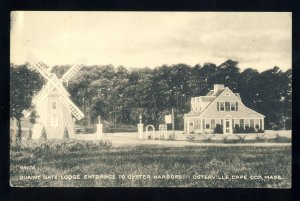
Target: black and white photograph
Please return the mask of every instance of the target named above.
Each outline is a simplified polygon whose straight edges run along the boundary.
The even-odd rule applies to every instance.
[[[292,180],[292,12],[201,12],[73,11],[11,11],[10,46],[10,187],[158,187],[171,188],[291,188]]]

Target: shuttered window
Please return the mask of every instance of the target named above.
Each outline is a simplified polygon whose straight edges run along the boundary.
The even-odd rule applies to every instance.
[[[225,102],[225,107],[226,111],[230,111],[230,102]]]

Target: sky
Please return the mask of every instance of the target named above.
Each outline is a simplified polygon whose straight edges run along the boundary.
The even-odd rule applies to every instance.
[[[250,67],[262,71],[277,66],[284,70],[291,68],[292,54],[292,13],[286,13],[256,12],[250,13],[234,12],[230,13],[220,12],[90,12],[40,11],[16,11],[11,13],[11,63],[18,64],[30,62],[32,58],[43,62],[49,66],[71,64],[76,63],[84,59],[87,65],[104,65],[111,64],[115,66],[121,65],[131,68],[149,67],[153,68],[165,64],[170,65],[180,63],[184,63],[192,66],[209,62],[219,65],[229,59],[238,61],[241,70]]]

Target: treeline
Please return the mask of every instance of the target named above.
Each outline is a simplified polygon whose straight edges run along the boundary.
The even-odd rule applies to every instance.
[[[141,113],[144,123],[157,125],[163,122],[164,114],[170,114],[172,108],[174,108],[176,116],[176,129],[183,129],[183,114],[190,111],[190,103],[191,97],[205,95],[216,83],[223,84],[235,92],[240,93],[243,102],[247,106],[265,115],[266,129],[290,129],[292,116],[292,70],[282,71],[278,66],[260,73],[256,69],[248,68],[243,71],[240,70],[236,61],[229,60],[218,66],[212,63],[206,63],[202,66],[196,65],[192,67],[185,64],[178,64],[169,66],[165,65],[152,69],[146,68],[129,70],[122,66],[116,67],[111,65],[99,66],[84,66],[69,82],[67,87],[72,99],[76,104],[84,113],[85,117],[81,123],[88,124],[96,123],[98,114],[103,119],[114,124],[136,124]],[[70,66],[55,66],[52,70],[59,78],[65,73]],[[11,68],[13,72],[19,68]],[[12,82],[15,78],[11,77]]]

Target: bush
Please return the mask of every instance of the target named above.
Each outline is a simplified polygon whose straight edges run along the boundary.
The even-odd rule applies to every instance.
[[[186,138],[188,141],[193,141],[195,137],[194,135],[187,135]]]
[[[261,142],[276,142],[278,137],[278,134],[264,134],[264,135],[259,137],[258,140]]]
[[[63,139],[69,139],[69,133],[67,127],[65,127],[64,132]]]
[[[242,138],[240,136],[236,135],[230,135],[224,138],[224,143],[240,143]]]
[[[44,126],[41,132],[40,140],[42,141],[46,141],[47,140],[47,136],[46,131]]]
[[[29,129],[28,136],[27,140],[31,140],[32,138],[32,131],[31,126]]]
[[[39,158],[41,157],[46,158],[50,158],[58,156],[65,156],[71,154],[75,152],[86,153],[90,153],[101,150],[105,149],[109,149],[113,146],[112,145],[111,141],[107,140],[97,141],[91,141],[69,140],[54,140],[50,139],[52,140],[48,140],[41,143],[37,143],[36,141],[29,141],[23,145],[22,149],[27,150],[32,153],[34,157]]]
[[[233,131],[235,133],[245,133],[245,130],[238,125],[235,125]]]
[[[253,127],[249,127],[245,128],[245,133],[255,133],[255,131]]]
[[[109,133],[122,132],[137,132],[137,126],[135,125],[128,125],[124,124],[112,125],[106,124],[105,126],[104,124],[104,129],[103,129],[105,133]]]
[[[84,133],[90,133],[88,134],[95,133],[97,132],[97,127],[95,125],[93,126],[86,126],[84,129]]]
[[[222,134],[223,132],[223,127],[219,124],[217,124],[214,130],[214,133],[218,134]]]
[[[284,136],[282,136],[278,135],[276,139],[276,142],[283,143],[291,143],[292,141],[292,139],[288,137]]]

